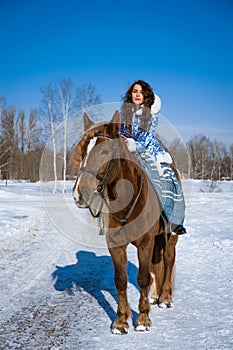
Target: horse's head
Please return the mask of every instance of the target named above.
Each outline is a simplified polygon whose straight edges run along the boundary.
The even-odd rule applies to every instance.
[[[118,111],[116,111],[110,122],[106,123],[94,124],[89,118],[85,112],[83,117],[84,129],[84,133],[76,148],[77,156],[79,166],[78,175],[73,190],[73,197],[78,207],[83,208],[90,208],[93,212],[99,210],[100,202],[101,202],[100,197],[104,195],[105,187],[111,183],[116,175],[116,167],[114,166],[117,161],[117,149],[116,144],[120,137],[119,133],[120,127],[120,115]]]

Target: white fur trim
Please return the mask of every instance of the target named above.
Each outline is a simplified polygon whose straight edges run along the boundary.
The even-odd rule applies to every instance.
[[[160,177],[164,175],[163,170],[159,161],[155,161],[156,166],[159,173]]]
[[[157,154],[156,157],[159,163],[164,163],[171,164],[173,161],[169,153],[167,152],[163,153],[165,154]]]
[[[142,115],[143,110],[142,106],[143,108],[143,104],[139,109],[135,111],[135,114],[140,115]]]
[[[128,143],[127,146],[130,152],[135,152],[136,150],[136,144],[133,138],[127,138]]]
[[[154,93],[155,99],[154,103],[151,107],[151,111],[152,115],[159,113],[159,112],[161,108],[161,100],[159,96],[155,94]]]

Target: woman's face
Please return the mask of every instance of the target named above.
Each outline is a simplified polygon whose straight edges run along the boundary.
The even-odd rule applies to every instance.
[[[142,89],[141,85],[137,84],[135,84],[132,91],[132,102],[137,105],[141,105],[144,101],[144,93]]]

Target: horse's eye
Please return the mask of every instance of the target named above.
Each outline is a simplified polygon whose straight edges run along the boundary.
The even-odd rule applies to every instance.
[[[108,155],[109,154],[109,150],[105,149],[106,150],[102,150],[101,154],[104,155]]]

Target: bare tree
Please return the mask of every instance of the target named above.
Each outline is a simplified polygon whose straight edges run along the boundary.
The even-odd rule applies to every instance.
[[[101,103],[101,99],[99,95],[96,93],[96,89],[94,85],[91,83],[87,84],[85,84],[80,86],[76,89],[75,104],[75,108],[78,110],[84,110],[89,107],[97,105]]]
[[[2,160],[4,156],[3,154],[4,144],[5,142],[3,138],[2,131],[2,118],[3,112],[6,108],[6,101],[5,97],[0,97],[0,180],[2,177],[2,168],[3,168],[2,164]]]
[[[57,82],[56,87],[54,91],[54,97],[55,95],[54,101],[56,108],[58,112],[62,117],[63,121],[63,132],[64,130],[63,137],[63,193],[67,192],[66,191],[66,184],[67,162],[67,121],[72,111],[72,106],[74,99],[73,88],[73,84],[71,80],[72,79],[64,79]]]
[[[42,152],[44,146],[42,141],[39,136],[40,136],[41,128],[39,128],[39,120],[37,110],[31,108],[29,118],[27,118],[25,134],[25,153],[23,156],[23,170],[25,179],[30,179],[30,181],[37,181],[39,178],[39,168]]]
[[[188,149],[191,160],[193,170],[194,174],[193,173],[195,179],[196,178],[206,179],[209,177],[210,173],[210,143],[209,139],[205,136],[201,135],[194,135],[187,144]]]
[[[58,175],[57,172],[57,158],[59,152],[63,152],[63,169],[62,173],[63,185],[63,192],[66,192],[67,155],[67,123],[68,119],[71,115],[75,95],[73,91],[73,84],[71,79],[61,79],[50,83],[48,87],[42,90],[43,96],[43,103],[44,109],[49,117],[50,122],[53,150],[54,177],[54,192],[56,192]],[[64,122],[62,123],[63,144],[61,148],[60,139],[60,135],[56,134],[59,132],[55,129],[60,121]]]
[[[231,176],[230,174],[231,177],[231,180],[233,180],[233,144],[231,144],[230,147],[230,153],[231,161],[230,172]]]
[[[57,174],[56,153],[56,142],[55,133],[57,118],[55,111],[54,100],[54,91],[53,87],[51,83],[50,83],[46,86],[41,88],[42,95],[42,99],[41,103],[42,107],[41,110],[42,118],[49,121],[51,135],[53,154],[53,163],[54,181],[54,185],[53,192],[55,193],[57,189]]]
[[[233,180],[233,145],[232,143],[229,147],[229,153],[228,151],[222,162],[222,173],[223,177],[230,178],[228,179]]]
[[[25,140],[26,128],[25,117],[25,113],[24,109],[20,109],[18,115],[18,125],[19,141],[20,153],[20,157],[18,166],[20,169],[20,177],[21,179],[24,178],[25,162],[25,153],[24,155],[25,149]]]
[[[38,143],[37,141],[40,130],[41,130],[38,125],[38,119],[37,112],[35,109],[31,109],[30,112],[27,129],[26,146],[26,152],[30,152],[31,151],[33,147],[32,148],[33,143],[35,148],[35,144]]]
[[[25,150],[25,140],[26,128],[25,117],[25,113],[24,109],[21,109],[18,114],[19,128],[19,141],[21,149],[21,153],[23,154]]]
[[[62,151],[63,157],[63,167],[62,171],[63,187],[63,192],[67,191],[66,190],[67,158],[67,124],[68,120],[75,111],[95,105],[100,101],[100,97],[95,92],[95,87],[91,84],[81,86],[75,90],[71,79],[61,79],[50,83],[48,87],[42,90],[43,98],[43,110],[49,117],[51,129],[52,137],[54,160],[54,178],[55,182],[54,187],[54,193],[56,190],[57,177],[56,158],[58,153]],[[56,130],[57,122],[62,120],[63,136],[63,143],[62,148],[59,148],[61,139],[59,133],[61,129]],[[55,140],[57,135],[57,141]]]
[[[215,140],[210,144],[211,152],[211,169],[210,178],[212,181],[215,180],[219,179],[220,181],[221,175],[222,163],[227,154],[225,145],[223,143],[216,140]]]
[[[2,112],[1,124],[2,136],[2,144],[3,142],[1,153],[1,168],[5,173],[9,174],[9,178],[18,178],[19,174],[17,170],[17,163],[19,154],[18,149],[18,138],[17,127],[18,121],[15,117],[15,107],[10,107]]]
[[[2,116],[3,112],[6,108],[6,104],[7,105],[5,97],[0,97],[0,126],[1,124]]]

